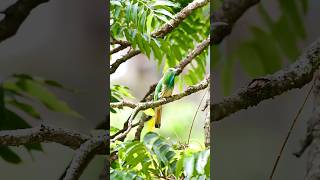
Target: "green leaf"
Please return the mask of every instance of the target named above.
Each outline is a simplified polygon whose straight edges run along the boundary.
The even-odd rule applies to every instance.
[[[160,48],[158,47],[155,41],[156,40],[151,40],[151,46],[153,54],[155,58],[156,59],[158,60],[158,64],[161,64],[162,63],[163,55]]]
[[[110,129],[110,135],[112,135],[119,131],[120,129],[117,128],[113,126],[111,126]]]
[[[146,25],[147,30],[147,34],[150,36],[152,29],[153,14],[154,13],[152,13],[148,15]]]
[[[169,23],[169,22],[168,18],[164,15],[154,14],[158,19],[165,22],[165,23]]]
[[[184,174],[185,174],[187,178],[191,178],[193,175],[195,163],[195,157],[193,156],[188,156],[190,157],[186,157],[184,160]]]
[[[225,59],[223,63],[221,79],[222,79],[222,84],[223,92],[224,96],[229,95],[231,91],[232,85],[233,66],[233,62],[232,59]]]
[[[0,121],[0,130],[10,130],[21,129],[30,128],[31,126],[22,118],[14,112],[5,108],[4,112],[5,114],[5,120]]]
[[[13,100],[8,101],[8,103],[12,105],[21,110],[32,117],[37,119],[41,119],[40,114],[40,113],[33,108],[34,107],[26,103],[23,103],[13,99]]]
[[[29,144],[25,145],[26,148],[29,152],[33,150],[34,151],[41,151],[42,153],[43,149],[40,143],[36,143],[34,144]]]
[[[137,14],[138,8],[138,3],[135,3],[132,8],[132,12],[131,17],[132,15],[132,21],[135,23],[137,23],[138,18]]]
[[[75,91],[71,89],[66,87],[60,83],[56,81],[42,78],[40,77],[36,77],[26,74],[20,73],[22,74],[14,74],[11,76],[19,80],[32,80],[36,82],[42,83],[42,84],[58,88],[71,91]]]
[[[273,73],[281,68],[281,57],[277,48],[274,44],[275,44],[273,37],[269,34],[261,29],[257,27],[251,27],[251,30],[254,36],[254,40],[250,43],[252,43],[255,50],[261,58],[264,69],[266,73]]]
[[[199,174],[205,174],[205,168],[208,163],[210,164],[209,159],[210,155],[210,151],[209,149],[207,150],[200,152],[196,162],[196,169],[198,173]]]
[[[154,11],[163,15],[167,16],[171,18],[174,18],[174,16],[168,11],[164,9],[158,9],[160,10],[156,10]]]
[[[0,146],[0,156],[6,161],[14,164],[18,164],[18,163],[22,162],[21,158],[14,152],[10,149],[9,148],[4,146]]]
[[[272,28],[272,32],[278,42],[279,45],[281,49],[288,58],[289,60],[294,61],[300,53],[298,48],[297,46],[297,42],[298,40],[292,29],[288,28],[289,25],[288,22],[287,18],[285,16],[281,16],[277,22],[276,21],[274,25]]]
[[[143,7],[141,10],[141,15],[139,19],[140,19],[139,21],[138,30],[142,33],[146,32],[145,31],[145,28],[147,13],[144,9]]]
[[[143,36],[142,40],[142,44],[143,44],[145,51],[145,53],[149,59],[150,57],[151,49],[149,45],[149,40],[148,36],[144,35],[141,36]]]
[[[125,13],[126,11],[125,16],[125,20],[128,25],[131,19],[131,5],[132,7],[131,2],[130,2],[126,4],[126,8]]]
[[[309,5],[309,0],[298,0],[298,2],[300,2],[302,6],[303,13],[306,14],[308,11],[308,5],[309,7],[308,3]]]
[[[239,58],[240,63],[248,75],[253,78],[258,77],[264,75],[264,71],[263,66],[261,62],[261,60],[259,56],[255,51],[251,44],[249,43],[243,42],[238,48],[236,52],[235,56]]]
[[[123,7],[121,3],[118,1],[113,1],[111,0],[110,3],[110,5],[114,5],[118,6]]]
[[[291,28],[293,28],[299,36],[303,39],[307,36],[306,35],[302,18],[301,17],[297,6],[296,1],[292,0],[291,1],[285,0],[279,0],[280,6],[280,8],[285,16],[290,20],[291,24]]]
[[[181,156],[181,157],[177,162],[176,164],[175,175],[176,178],[180,177],[184,169],[183,166],[184,168],[184,156]]]
[[[33,97],[37,99],[44,105],[49,109],[56,112],[59,112],[74,116],[78,118],[79,118],[83,117],[78,113],[74,111],[64,102],[60,100],[52,93],[46,88],[40,84],[36,82],[29,80],[20,80],[16,83],[11,82],[7,82],[4,84],[4,88],[19,91],[21,91],[27,94],[28,96]]]
[[[153,1],[155,2],[151,4],[151,7],[155,7],[160,6],[160,7],[165,6],[175,7],[179,7],[179,4],[175,3],[165,0],[156,0],[158,1]]]

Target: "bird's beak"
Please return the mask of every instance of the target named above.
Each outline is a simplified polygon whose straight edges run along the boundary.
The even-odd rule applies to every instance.
[[[179,69],[174,69],[174,73],[177,74],[178,70]]]

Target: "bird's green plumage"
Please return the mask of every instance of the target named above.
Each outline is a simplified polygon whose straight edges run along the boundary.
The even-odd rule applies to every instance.
[[[154,95],[154,99],[155,101],[165,97],[171,96],[172,92],[174,88],[174,81],[176,74],[176,69],[170,67],[160,80],[157,85],[155,91]],[[160,127],[161,115],[161,111],[162,107],[160,106],[156,108],[155,107],[156,113],[156,117],[155,119],[156,123],[155,123],[157,128]]]

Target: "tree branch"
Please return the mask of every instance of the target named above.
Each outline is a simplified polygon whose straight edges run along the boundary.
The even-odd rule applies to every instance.
[[[307,48],[297,60],[297,61],[288,67],[273,74],[257,79],[255,79],[245,88],[240,89],[229,97],[224,98],[221,102],[215,103],[211,106],[211,115],[212,117],[211,122],[220,120],[242,109],[246,109],[249,107],[254,106],[258,104],[262,101],[267,99],[272,98],[294,88],[300,88],[311,81],[313,77],[314,73],[318,68],[320,64],[320,39],[318,39]]]
[[[242,15],[250,8],[260,2],[260,0],[224,0],[222,7],[218,10],[213,12],[213,13],[210,18],[211,23],[211,44],[218,44],[227,36],[231,33],[233,26]],[[214,24],[218,22],[222,22],[228,25],[220,25],[214,28]]]
[[[111,142],[115,142],[115,141],[120,139],[126,136],[130,131],[132,127],[132,122],[135,117],[138,113],[139,111],[144,110],[150,108],[154,108],[159,106],[165,104],[178,100],[184,97],[197,92],[206,88],[208,85],[210,81],[210,77],[208,75],[207,78],[198,84],[193,86],[188,87],[185,91],[179,94],[173,95],[169,97],[160,99],[161,100],[156,101],[144,102],[135,104],[135,107],[132,114],[131,114],[129,118],[127,127],[124,127],[125,131],[112,139],[111,138]],[[114,103],[110,103],[111,108],[112,107]],[[134,104],[132,103],[130,103],[130,106]]]
[[[179,24],[188,16],[195,10],[205,5],[210,1],[208,0],[195,0],[192,2],[184,8],[178,13],[169,21],[163,25],[160,29],[156,30],[155,31],[151,33],[151,36],[159,38],[163,38],[166,34],[170,33],[174,28],[178,27]],[[116,60],[110,67],[110,74],[113,74],[116,70],[122,63],[127,61],[129,59],[141,53],[141,51],[139,50],[133,50],[121,58]]]
[[[42,124],[38,126],[33,128],[24,129],[10,130],[6,130],[0,131],[0,145],[9,146],[16,146],[30,144],[48,142],[55,142],[69,147],[73,149],[78,149],[82,144],[90,139],[94,138],[96,137],[92,137],[67,129]],[[105,149],[102,149],[96,153],[102,154],[106,154]]]
[[[210,37],[201,42],[201,43],[197,45],[195,49],[190,52],[189,53],[185,58],[181,60],[179,64],[174,67],[177,69],[177,75],[180,75],[185,67],[190,63],[191,63],[194,58],[200,54],[209,46],[210,42]],[[148,92],[147,92],[145,96],[142,100],[142,102],[153,99],[152,98],[152,95],[154,91],[157,84],[158,83],[155,83],[151,85]]]
[[[167,34],[169,33],[174,29],[185,19],[197,9],[202,7],[206,5],[209,1],[210,0],[194,0],[194,1],[190,3],[174,16],[173,19],[172,19],[166,23],[159,29],[153,32],[151,35],[156,38],[162,38]]]
[[[136,55],[140,54],[142,52],[139,50],[134,50],[130,51],[130,52],[119,59],[117,59],[114,63],[110,65],[110,69],[109,70],[110,74],[113,74],[121,64],[125,62],[129,59]]]
[[[1,13],[5,15],[5,16],[3,20],[0,21],[0,43],[10,37],[16,34],[16,33],[21,25],[28,16],[32,10],[41,4],[50,1],[48,0],[18,0],[17,2],[10,6]]]
[[[94,157],[97,151],[102,148],[102,149],[106,149],[106,147],[101,147],[107,145],[106,140],[107,142],[108,137],[106,136],[102,136],[98,138],[93,138],[88,140],[84,143],[81,145],[79,149],[77,149],[76,153],[72,161],[70,166],[67,171],[66,175],[63,180],[76,180],[80,177],[84,170],[90,162]]]
[[[208,75],[205,79],[198,84],[196,85],[190,86],[183,92],[182,93],[173,95],[166,98],[162,98],[156,101],[143,102],[137,103],[137,104],[126,101],[118,102],[114,103],[110,103],[110,107],[114,107],[121,106],[121,107],[125,106],[133,108],[139,108],[140,110],[144,110],[150,108],[154,108],[159,106],[165,104],[178,100],[184,97],[192,94],[204,89],[208,86],[210,79],[210,78]]]
[[[24,129],[10,130],[6,130],[0,131],[0,143],[1,145],[10,146],[16,146],[36,143],[47,142],[55,142],[69,147],[73,149],[77,149],[79,146],[90,138],[89,136],[70,130],[42,124],[40,126],[32,128]]]

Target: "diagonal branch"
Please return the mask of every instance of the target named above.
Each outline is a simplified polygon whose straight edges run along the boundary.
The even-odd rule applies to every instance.
[[[18,1],[3,11],[1,13],[5,15],[5,17],[0,22],[0,43],[10,37],[16,34],[16,33],[21,25],[28,16],[32,10],[41,4],[50,1],[48,0],[18,0]]]
[[[222,6],[219,10],[213,12],[210,18],[211,30],[211,43],[214,44],[218,44],[227,36],[231,33],[233,26],[242,15],[250,8],[260,2],[260,0],[224,0]],[[214,27],[216,22],[217,23],[219,22],[223,22],[223,24],[228,24],[226,25],[220,25],[216,27]]]
[[[197,9],[202,7],[206,5],[209,1],[210,0],[194,0],[194,1],[190,3],[174,16],[173,19],[172,19],[166,23],[159,29],[154,31],[151,35],[156,38],[162,38],[167,34],[169,33],[174,29],[179,26],[179,24]]]
[[[129,51],[128,54],[127,54],[122,57],[118,59],[112,64],[111,63],[109,71],[111,75],[112,74],[113,74],[121,64],[125,62],[132,57],[137,55],[141,53],[141,51],[139,50],[131,50],[133,51]]]
[[[90,162],[94,157],[97,151],[107,144],[106,141],[108,137],[104,136],[101,136],[101,137],[88,140],[80,146],[77,150],[75,155],[68,169],[64,178],[64,180],[76,180],[80,177],[84,170]],[[102,148],[106,150],[106,147]]]
[[[212,117],[211,122],[220,120],[242,109],[246,109],[250,107],[258,104],[262,101],[267,99],[272,98],[285,92],[289,90],[302,87],[311,81],[315,72],[319,68],[320,62],[320,39],[318,39],[308,47],[297,60],[297,61],[288,67],[275,73],[258,79],[254,79],[247,87],[240,89],[229,97],[224,98],[221,102],[215,103],[211,106],[211,115]]]
[[[210,81],[210,77],[208,75],[205,79],[198,84],[193,86],[188,87],[185,91],[179,94],[174,95],[166,98],[163,98],[157,101],[152,101],[139,103],[135,104],[135,108],[134,108],[133,112],[129,118],[127,126],[124,127],[125,130],[117,136],[112,139],[111,138],[111,142],[115,142],[117,140],[124,138],[129,133],[132,128],[132,124],[133,120],[138,113],[139,112],[142,110],[144,110],[150,108],[154,108],[164,104],[166,104],[180,99],[191,94],[195,93],[208,87]],[[111,103],[110,102],[110,107],[114,107],[119,106],[119,104]],[[133,105],[133,103],[129,103],[132,104],[129,106]]]
[[[210,37],[201,42],[201,43],[197,45],[195,49],[190,52],[189,53],[185,58],[181,60],[179,64],[174,67],[177,69],[177,75],[179,75],[187,65],[191,63],[194,58],[200,54],[209,46],[210,42]],[[147,100],[151,100],[152,96],[152,94],[154,91],[157,84],[158,83],[155,83],[151,85],[148,92],[146,94],[142,100],[142,102],[146,101]]]
[[[159,38],[163,38],[165,35],[169,33],[175,28],[195,10],[204,6],[210,1],[208,0],[195,0],[189,4],[178,13],[172,19],[166,23],[159,29],[151,33],[151,36]],[[141,51],[139,50],[133,50],[121,58],[116,60],[110,67],[110,74],[113,74],[116,70],[122,63],[127,61],[129,59],[141,53]],[[124,44],[119,46],[122,47],[118,49],[120,49],[124,47]],[[127,43],[125,46],[128,47]]]

